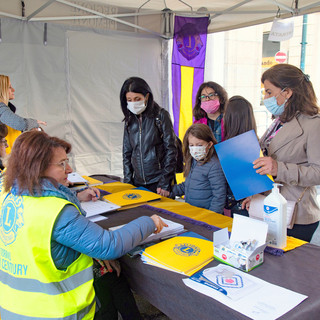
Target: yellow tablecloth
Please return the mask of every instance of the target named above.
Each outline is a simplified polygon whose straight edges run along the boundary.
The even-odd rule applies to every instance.
[[[162,197],[160,201],[154,201],[147,204],[156,208],[162,209],[184,216],[188,217],[195,220],[204,222],[219,228],[223,228],[227,227],[230,232],[232,229],[232,223],[233,219],[227,216],[222,215],[205,209],[196,207],[184,202],[174,200],[164,197]],[[120,191],[127,190],[134,188],[134,185],[118,182],[113,182],[98,186],[98,188],[106,191],[112,193]],[[284,251],[289,251],[295,248],[307,243],[308,242],[292,237],[287,236],[287,245]]]

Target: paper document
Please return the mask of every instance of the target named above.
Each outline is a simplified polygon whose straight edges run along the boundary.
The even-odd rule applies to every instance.
[[[68,174],[68,181],[74,184],[83,184],[87,183],[87,180],[81,176],[81,175],[76,172],[73,172]]]
[[[258,278],[238,270],[229,266],[221,264],[216,267],[206,269],[183,281],[187,286],[220,302],[252,319],[259,320],[272,320],[280,317],[292,309],[308,297],[306,296],[278,286],[269,283]]]
[[[142,244],[154,241],[158,239],[160,239],[171,236],[175,236],[179,233],[183,232],[184,231],[184,227],[182,224],[178,223],[172,221],[167,219],[161,218],[168,226],[163,228],[160,233],[156,234],[152,234],[149,236],[143,241],[139,244]],[[120,225],[122,226],[118,226],[110,228],[108,229],[113,231],[118,229],[124,226],[125,225]]]
[[[117,210],[120,207],[116,205],[105,201],[97,200],[98,201],[93,201],[81,202],[81,207],[85,210],[87,214],[86,216],[87,218],[92,216],[108,212]]]
[[[91,222],[97,222],[99,221],[108,219],[108,217],[100,215],[94,215],[96,216],[92,216],[88,218]]]

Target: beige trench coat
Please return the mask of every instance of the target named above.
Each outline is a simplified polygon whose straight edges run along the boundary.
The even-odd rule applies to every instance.
[[[299,114],[290,121],[284,124],[283,126],[272,140],[268,148],[268,155],[277,161],[278,165],[278,173],[275,181],[284,185],[281,188],[281,194],[288,200],[296,201],[302,194],[305,188],[308,187],[303,196],[300,202],[296,204],[295,211],[293,215],[293,222],[296,224],[310,224],[320,220],[320,209],[317,200],[317,194],[315,186],[320,184],[320,115],[311,116]],[[265,135],[259,140],[264,141]]]

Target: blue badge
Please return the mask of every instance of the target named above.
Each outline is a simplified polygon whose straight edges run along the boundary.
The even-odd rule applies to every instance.
[[[201,250],[200,249],[200,248],[192,244],[184,243],[182,244],[176,244],[173,250],[177,255],[186,256],[198,256]]]
[[[18,228],[20,228],[24,225],[23,212],[24,207],[23,206],[23,197],[14,197],[10,192],[5,199],[1,208],[0,217],[0,237],[3,242],[6,246],[14,242],[16,239]]]
[[[123,195],[123,199],[130,200],[136,200],[141,198],[141,195],[137,193],[127,193]]]

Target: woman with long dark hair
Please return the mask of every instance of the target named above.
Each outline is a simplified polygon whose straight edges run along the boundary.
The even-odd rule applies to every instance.
[[[216,140],[219,143],[224,140],[223,121],[223,116],[226,103],[227,103],[228,97],[226,90],[216,82],[209,81],[201,84],[197,92],[195,104],[193,110],[193,115],[195,119],[194,123],[202,123],[208,125],[212,131]]]
[[[150,190],[163,196],[168,196],[175,176],[176,158],[177,151],[175,143],[175,135],[169,113],[158,105],[154,100],[152,92],[145,80],[137,77],[131,77],[124,82],[120,92],[120,100],[125,122],[123,141],[123,164],[124,182],[133,184],[138,187],[142,186]]]

